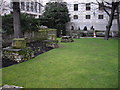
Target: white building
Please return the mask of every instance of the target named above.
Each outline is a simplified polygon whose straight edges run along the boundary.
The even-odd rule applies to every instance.
[[[96,0],[74,0],[72,1],[67,1],[67,4],[71,20],[70,21],[66,26],[67,30],[70,30],[72,25],[76,31],[77,30],[79,29],[77,28],[83,29],[86,25],[87,27],[87,28],[89,31],[91,26],[92,26],[96,29],[94,30],[106,30],[106,26],[108,22],[109,18],[109,17],[104,10],[100,8],[98,4],[94,4],[97,3]],[[111,30],[118,30],[117,24],[117,20],[116,17],[113,21],[113,26],[112,24]]]
[[[91,26],[93,26],[95,30],[100,30],[104,31],[106,30],[106,26],[108,22],[109,18],[109,17],[105,11],[101,9],[96,1],[97,0],[62,0],[63,1],[61,2],[65,2],[67,3],[68,11],[69,9],[70,19],[70,23],[69,21],[66,25],[66,29],[69,31],[70,31],[72,26],[74,27],[74,30],[78,30],[79,29],[83,30],[84,27],[87,26],[87,29],[90,30]],[[111,31],[117,31],[118,29],[116,15],[115,16],[115,17],[113,21],[112,28],[111,26]],[[58,1],[56,2],[62,1],[60,0],[48,0],[48,2],[51,1],[51,2],[55,2]],[[104,0],[110,2],[115,1],[113,0]],[[97,1],[101,1],[103,0],[99,0]],[[109,12],[111,11],[109,10],[108,10]]]
[[[43,2],[40,0],[20,0],[20,7],[21,13],[27,13],[27,14],[36,18],[38,18],[42,15],[43,11],[44,8],[42,4]],[[9,14],[13,12],[13,7],[11,6],[13,6],[11,1],[13,0],[6,0],[6,2],[5,2],[3,7],[3,11],[1,15]]]
[[[92,26],[96,29],[94,30],[106,30],[106,26],[108,22],[109,18],[110,17],[104,12],[105,11],[100,9],[98,4],[97,4],[96,0],[21,0],[21,5],[20,3],[21,8],[21,12],[26,13],[33,16],[37,18],[44,12],[44,8],[45,4],[49,2],[49,1],[52,2],[66,2],[67,4],[67,5],[69,12],[71,21],[66,24],[66,28],[68,31],[71,30],[72,25],[74,28],[74,30],[78,30],[79,27],[82,30],[86,25],[87,27],[87,28],[89,31],[91,26]],[[112,28],[111,26],[111,31],[115,31],[118,30],[117,21],[116,17],[113,21]],[[11,9],[7,11],[9,12],[7,13],[9,13],[13,10]],[[109,2],[113,0],[105,0]],[[9,2],[7,1],[11,2],[9,0],[6,1]],[[98,0],[100,1],[102,0]]]

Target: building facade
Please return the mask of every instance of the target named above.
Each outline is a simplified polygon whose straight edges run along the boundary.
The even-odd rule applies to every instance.
[[[79,34],[80,34],[80,30],[83,30],[85,26],[86,27],[87,27],[88,32],[91,28],[92,27],[95,29],[93,30],[100,31],[105,31],[106,29],[106,25],[108,24],[109,18],[109,17],[105,11],[100,7],[96,1],[98,0],[47,0],[47,2],[66,2],[67,4],[67,5],[69,12],[70,18],[70,22],[66,23],[66,30],[69,35],[72,33]],[[113,32],[117,33],[115,32],[118,31],[117,19],[117,15],[115,15],[114,18],[112,25],[111,30],[113,37],[115,34]],[[109,3],[113,1],[114,0],[104,0],[108,2],[109,2]],[[110,13],[112,12],[108,9],[107,11]],[[97,1],[101,1],[103,0],[99,0]]]
[[[20,7],[21,13],[25,13],[33,17],[38,18],[42,15],[44,7],[43,6],[41,0],[23,0],[25,1],[21,0],[20,1]],[[6,8],[2,14],[2,15],[9,14],[13,12],[13,5],[11,1],[7,2],[8,5],[3,8]]]
[[[106,26],[108,22],[109,18],[109,17],[105,11],[101,8],[100,7],[97,3],[96,0],[42,0],[44,1],[40,0],[21,0],[20,6],[21,10],[22,13],[26,13],[32,16],[37,18],[42,15],[43,11],[44,13],[45,4],[49,2],[66,2],[67,4],[67,6],[69,11],[70,19],[70,23],[69,21],[66,25],[66,29],[68,32],[72,30],[70,29],[79,30],[83,30],[86,25],[87,29],[87,30],[91,30],[89,29],[93,26],[94,29],[97,30],[105,31],[106,30]],[[118,30],[117,21],[116,15],[115,14],[111,29],[111,31],[116,31]],[[12,12],[12,7],[7,11],[7,8],[5,13],[9,13]],[[108,0],[108,2],[112,2],[112,0]],[[111,11],[109,10],[108,10],[109,12]],[[12,6],[12,4],[10,5]]]
[[[109,17],[105,11],[97,4],[95,3],[98,3],[94,1],[96,0],[83,0],[85,1],[77,0],[73,0],[75,1],[67,2],[67,4],[70,16],[70,20],[71,18],[70,23],[69,21],[66,25],[66,29],[69,30],[71,30],[74,26],[74,30],[83,30],[86,25],[87,29],[87,30],[91,30],[89,29],[93,26],[95,30],[106,30],[106,26],[108,22],[109,18]],[[117,21],[116,14],[114,17],[113,23],[111,29],[111,31],[115,31],[118,30]],[[109,10],[108,10],[109,12],[111,11]]]

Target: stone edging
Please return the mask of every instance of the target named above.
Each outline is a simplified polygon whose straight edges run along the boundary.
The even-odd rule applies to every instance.
[[[1,87],[0,86],[0,90],[2,90],[2,88],[23,88],[23,87],[12,85],[5,85]]]

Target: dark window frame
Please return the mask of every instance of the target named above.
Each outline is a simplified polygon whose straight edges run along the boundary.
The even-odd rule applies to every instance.
[[[116,15],[114,15],[114,19],[117,19],[119,17]]]
[[[30,5],[29,7],[30,2],[26,2],[26,10],[29,11],[30,11]]]
[[[38,3],[36,1],[34,5],[35,5],[34,9],[35,7],[35,11],[37,14],[37,7]]]
[[[104,10],[102,6],[101,5],[100,3],[98,6],[100,11]]]
[[[91,15],[86,15],[86,19],[91,19]]]
[[[74,4],[74,11],[78,11],[78,4]]]
[[[33,13],[34,9],[34,2],[31,2],[31,10]]]
[[[74,15],[74,19],[78,19],[78,15]]]
[[[11,2],[10,5],[10,9],[13,9],[13,2]]]
[[[86,3],[86,11],[90,11],[91,9],[91,4],[90,3]]]
[[[104,19],[104,15],[98,15],[98,19]]]
[[[41,13],[41,4],[39,2],[38,6],[39,4],[39,13]]]
[[[21,2],[21,10],[25,10],[25,2]]]

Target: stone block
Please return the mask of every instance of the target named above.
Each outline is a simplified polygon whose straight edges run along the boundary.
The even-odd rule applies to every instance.
[[[74,40],[69,36],[62,36],[61,38],[61,42],[73,42]]]
[[[14,38],[12,43],[12,47],[18,49],[26,48],[26,42],[25,38]]]
[[[56,35],[52,34],[50,35],[48,35],[48,39],[51,40],[56,40]]]
[[[14,61],[19,62],[20,62],[31,59],[33,56],[34,58],[34,54],[32,50],[31,49],[31,48],[18,49],[8,48],[3,48],[3,58],[7,58]]]

